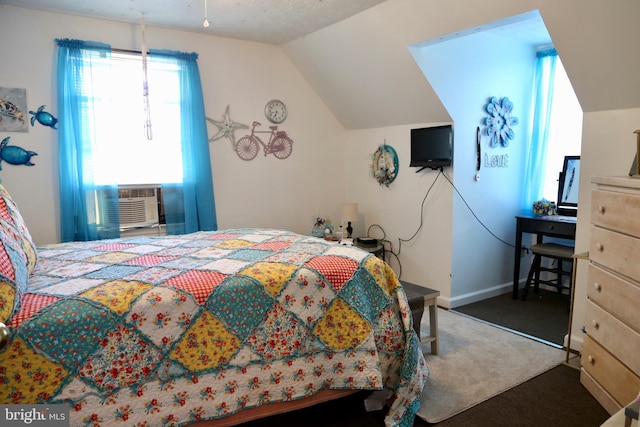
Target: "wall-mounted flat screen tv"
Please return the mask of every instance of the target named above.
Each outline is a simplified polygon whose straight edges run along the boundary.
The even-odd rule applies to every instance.
[[[453,156],[453,132],[452,125],[443,125],[431,127],[411,129],[410,148],[410,153],[411,157],[410,162],[410,167],[414,167],[440,169],[451,165]]]

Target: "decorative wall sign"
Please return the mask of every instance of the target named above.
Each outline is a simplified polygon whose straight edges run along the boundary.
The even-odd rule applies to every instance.
[[[507,168],[509,165],[509,154],[493,155],[488,155],[486,152],[484,155],[484,167],[489,168]]]
[[[513,140],[515,135],[512,127],[518,124],[518,118],[511,116],[513,108],[513,104],[506,96],[500,100],[496,97],[492,97],[485,108],[489,115],[486,119],[487,134],[490,138],[489,145],[493,148],[498,146],[507,147],[510,140]]]
[[[44,111],[46,105],[41,105],[36,112],[32,111],[29,111],[30,114],[34,116],[30,119],[31,126],[35,126],[34,125],[36,121],[44,126],[50,127],[57,130],[56,125],[58,121],[51,113]]]
[[[28,151],[20,147],[16,146],[10,146],[8,145],[10,137],[4,138],[0,144],[0,171],[2,167],[1,163],[3,160],[8,163],[14,165],[24,165],[31,166],[35,165],[31,162],[31,157],[38,154],[32,151]]]
[[[248,129],[249,126],[240,123],[234,122],[231,120],[229,112],[229,105],[227,105],[223,121],[217,121],[207,117],[206,120],[218,127],[218,132],[212,137],[208,141],[210,142],[215,141],[224,137],[229,138],[232,144],[232,148],[235,149],[236,143],[234,131],[241,128]]]
[[[371,167],[373,176],[379,184],[387,186],[394,181],[398,173],[399,167],[398,157],[394,148],[386,144],[386,139],[385,143],[379,147],[373,155],[373,161]]]
[[[26,93],[26,89],[0,87],[0,131],[28,132],[28,127],[25,118],[25,114],[27,110]]]

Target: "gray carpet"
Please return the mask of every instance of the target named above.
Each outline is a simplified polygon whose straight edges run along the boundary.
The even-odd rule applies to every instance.
[[[508,293],[464,306],[457,307],[452,310],[461,313],[535,337],[562,346],[564,338],[568,331],[570,296],[551,291],[540,290],[539,294],[530,292],[526,301],[512,299],[512,294]]]
[[[528,380],[562,363],[565,359],[566,353],[562,350],[516,334],[464,315],[438,308],[439,349],[437,355],[426,354],[426,362],[431,372],[423,393],[418,416],[428,422],[439,422],[491,398]],[[423,330],[427,330],[427,325],[423,319]]]

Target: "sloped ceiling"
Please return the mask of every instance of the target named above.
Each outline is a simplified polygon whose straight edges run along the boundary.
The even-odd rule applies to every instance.
[[[584,112],[640,107],[640,55],[636,54],[640,31],[640,0],[522,0],[515,2],[511,0],[449,0],[445,2],[434,0],[388,0],[350,18],[283,45],[286,53],[311,83],[326,103],[348,129],[359,129],[418,123],[432,123],[450,120],[447,112],[409,54],[408,46],[441,37],[484,30],[496,21],[535,10],[539,11],[566,70]],[[495,46],[478,46],[478,49],[501,49]],[[508,31],[504,37],[514,37]]]
[[[0,3],[58,11],[67,7],[67,12],[138,23],[143,12],[148,24],[280,45],[328,106],[347,129],[364,129],[406,124],[447,122],[450,117],[409,52],[408,46],[442,37],[458,36],[486,30],[496,21],[535,10],[539,11],[566,70],[584,112],[611,110],[640,107],[640,56],[636,53],[640,36],[640,0],[385,0],[235,0],[231,2],[208,0],[211,28],[203,29],[204,0],[96,0],[89,2],[73,0],[0,0]],[[477,49],[500,49],[500,46],[481,46]],[[503,37],[515,37],[512,27]]]

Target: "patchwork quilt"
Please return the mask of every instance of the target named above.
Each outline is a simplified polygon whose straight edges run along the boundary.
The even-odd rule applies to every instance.
[[[14,286],[14,311],[5,322],[11,331],[8,345],[0,351],[0,403],[68,403],[72,426],[177,426],[226,416],[259,405],[304,398],[324,389],[392,389],[395,397],[385,420],[388,426],[412,426],[428,371],[411,320],[411,313],[403,289],[388,265],[365,251],[281,230],[240,229],[175,236],[145,237],[61,244],[37,249],[37,260],[25,286]]]

